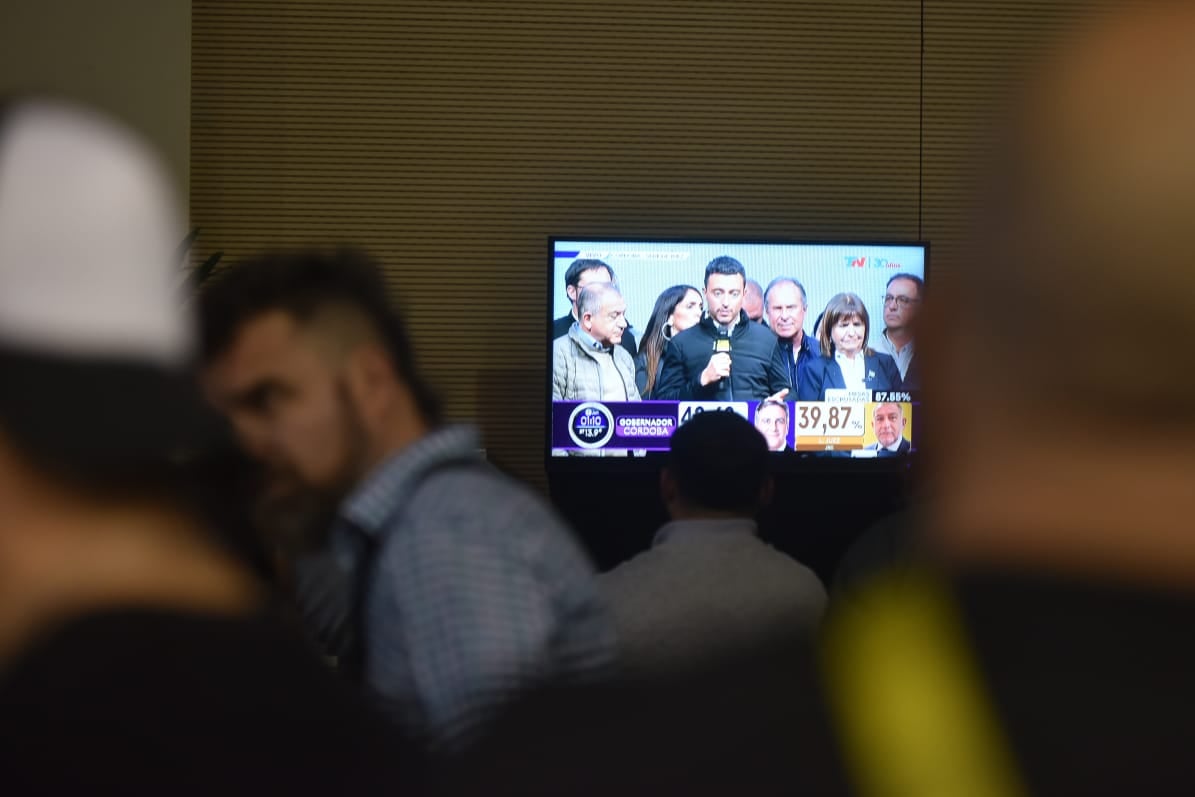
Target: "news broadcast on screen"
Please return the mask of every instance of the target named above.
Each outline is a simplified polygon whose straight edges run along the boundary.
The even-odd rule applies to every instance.
[[[714,411],[735,412],[751,422],[778,456],[883,459],[904,457],[919,450],[921,368],[916,356],[916,323],[926,296],[926,243],[889,244],[578,239],[549,239],[551,265],[548,446],[550,457],[638,457],[668,450],[670,434],[696,414]]]

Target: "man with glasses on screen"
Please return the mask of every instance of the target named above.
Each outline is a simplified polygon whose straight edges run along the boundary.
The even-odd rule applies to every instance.
[[[918,366],[914,364],[915,348],[914,340],[916,321],[924,289],[924,281],[919,277],[906,273],[899,273],[889,279],[883,301],[883,316],[885,328],[875,349],[891,356],[896,362],[906,389],[915,390],[920,389],[920,375]]]

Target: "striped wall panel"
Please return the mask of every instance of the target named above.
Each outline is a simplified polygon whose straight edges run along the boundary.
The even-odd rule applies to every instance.
[[[408,313],[422,364],[444,397],[450,418],[481,422],[491,458],[522,477],[542,485],[542,395],[547,356],[544,340],[547,235],[914,238],[918,234],[920,3],[910,0],[819,2],[379,2],[312,0],[193,0],[191,216],[204,230],[197,258],[219,247],[230,260],[266,246],[353,242],[383,259],[394,296]]]

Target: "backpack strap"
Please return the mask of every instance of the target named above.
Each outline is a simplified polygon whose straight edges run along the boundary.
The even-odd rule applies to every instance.
[[[361,548],[352,589],[352,598],[348,624],[349,637],[344,654],[338,660],[337,669],[347,679],[359,684],[365,684],[365,669],[367,654],[365,625],[366,617],[366,603],[375,578],[382,542],[372,535],[360,534]],[[493,468],[488,463],[471,456],[460,456],[441,461],[421,472],[409,491],[412,499],[427,480],[437,474],[451,470]],[[400,508],[388,525],[399,525],[411,502],[409,499],[407,504]]]

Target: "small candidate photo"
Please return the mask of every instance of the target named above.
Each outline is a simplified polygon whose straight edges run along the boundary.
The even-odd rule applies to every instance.
[[[872,441],[864,447],[866,451],[874,451],[878,457],[889,457],[905,455],[911,450],[911,415],[912,405],[908,403],[887,402],[866,405],[869,424],[867,438]]]
[[[789,405],[783,402],[769,399],[759,403],[755,410],[754,421],[755,428],[762,434],[767,443],[769,451],[783,451],[789,448],[789,435],[790,418]]]

